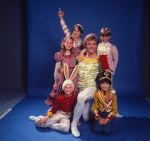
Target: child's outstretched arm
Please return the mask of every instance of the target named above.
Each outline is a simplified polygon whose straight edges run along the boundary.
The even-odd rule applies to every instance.
[[[64,17],[64,11],[63,13],[59,7],[58,17],[59,15],[61,26],[62,26],[62,30],[63,30],[66,36],[70,36],[71,34],[64,20],[63,15]]]
[[[61,21],[65,20],[63,19],[64,13],[64,11],[63,13],[59,7],[58,17],[59,16]]]

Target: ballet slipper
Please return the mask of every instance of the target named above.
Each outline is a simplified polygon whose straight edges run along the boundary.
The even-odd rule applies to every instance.
[[[30,116],[29,118],[31,121],[35,121],[36,118],[38,118],[34,116]]]
[[[75,137],[79,137],[80,136],[80,132],[78,130],[76,126],[72,126],[71,129],[72,135]]]

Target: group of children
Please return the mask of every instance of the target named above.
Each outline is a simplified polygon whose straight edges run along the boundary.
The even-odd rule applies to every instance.
[[[61,51],[56,53],[54,59],[55,57],[56,62],[54,74],[55,81],[54,83],[53,90],[45,102],[47,105],[51,107],[46,114],[46,116],[38,116],[40,117],[30,116],[29,119],[34,121],[37,127],[44,127],[42,128],[48,127],[52,129],[64,132],[68,132],[70,128],[70,118],[74,110],[75,105],[80,91],[78,85],[79,76],[78,75],[78,63],[84,53],[85,57],[86,51],[85,45],[82,42],[81,37],[83,33],[83,28],[81,24],[76,24],[73,28],[73,33],[72,36],[63,18],[64,14],[60,8],[58,15],[60,18],[60,22],[63,30],[66,36],[62,41],[61,47]],[[100,134],[100,133],[107,134],[112,134],[112,124],[114,116],[117,114],[117,98],[114,90],[114,96],[113,100],[108,101],[107,98],[110,92],[110,88],[112,84],[112,75],[114,75],[118,60],[118,53],[117,49],[114,45],[110,44],[109,40],[111,37],[111,30],[108,28],[102,28],[100,32],[100,37],[102,41],[97,48],[97,54],[99,57],[102,66],[104,70],[103,72],[97,75],[96,80],[97,89],[94,94],[94,99],[92,107],[92,111],[94,115],[95,119],[93,126],[93,133]],[[79,120],[78,122],[79,126],[80,124]]]

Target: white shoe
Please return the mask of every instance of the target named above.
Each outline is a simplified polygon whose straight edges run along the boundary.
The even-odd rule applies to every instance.
[[[71,129],[71,131],[74,137],[79,137],[80,136],[80,132],[78,130],[76,126],[72,126]]]
[[[33,121],[37,118],[34,116],[30,116],[29,119]]]
[[[117,112],[118,113],[114,116],[117,117],[123,117],[123,115]]]

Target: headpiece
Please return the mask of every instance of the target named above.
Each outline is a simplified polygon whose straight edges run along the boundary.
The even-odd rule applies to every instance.
[[[66,79],[63,83],[62,88],[63,91],[65,86],[65,85],[70,84],[72,85],[74,91],[74,85],[72,81],[76,75],[78,70],[78,65],[75,67],[69,79],[69,73],[68,66],[65,62],[64,67],[64,74]]]
[[[76,25],[82,28],[83,31],[83,26],[81,24],[77,24],[73,27],[77,26]]]
[[[111,82],[111,76],[110,72],[106,71],[105,70],[102,74],[101,72],[101,78],[99,80],[105,79],[109,79]]]

